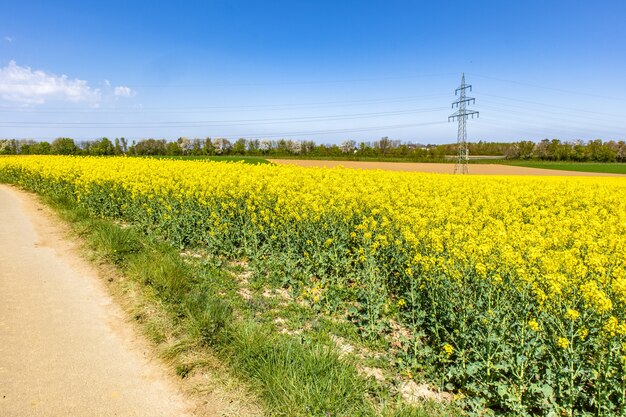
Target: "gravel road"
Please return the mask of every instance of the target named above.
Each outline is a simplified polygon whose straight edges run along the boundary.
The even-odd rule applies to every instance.
[[[30,195],[0,184],[0,417],[31,416],[43,417],[52,416],[147,416],[188,416],[189,404],[157,360],[152,358],[146,343],[137,335],[119,307],[114,304],[97,272],[81,259],[75,246],[64,237],[64,233],[54,220]]]

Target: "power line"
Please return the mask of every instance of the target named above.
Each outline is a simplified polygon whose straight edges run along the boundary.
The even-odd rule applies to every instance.
[[[622,101],[626,101],[625,97],[617,97],[601,95],[576,91],[544,86],[521,82],[513,80],[509,80],[495,77],[483,75],[472,73],[472,76],[508,83],[529,87],[541,89],[576,95],[593,97],[614,100]]]
[[[282,132],[256,133],[235,134],[225,135],[213,135],[217,137],[231,137],[229,138],[251,137],[260,139],[267,138],[279,138],[293,136],[308,136],[323,135],[341,133],[352,133],[373,131],[398,129],[415,127],[446,124],[446,122],[427,122],[425,123],[421,123],[401,124],[393,125],[373,126],[358,128],[337,129],[325,130],[288,131]],[[33,128],[43,128],[40,126],[33,126]],[[137,128],[135,127],[124,127],[127,128]]]
[[[143,108],[131,107],[110,109],[90,108],[92,109],[76,108],[39,109],[20,107],[0,106],[0,112],[29,113],[83,113],[88,114],[93,113],[97,114],[120,113],[128,114],[129,112],[133,112],[141,114],[148,113],[163,113],[182,112],[187,113],[196,111],[227,112],[232,112],[270,110],[290,110],[296,108],[318,108],[357,105],[397,103],[411,101],[417,101],[429,98],[444,97],[448,94],[433,94],[429,95],[407,96],[387,98],[355,100],[350,100],[319,102],[283,104],[264,104],[233,106],[178,107],[161,107]]]
[[[445,110],[445,106],[440,108],[411,109],[398,111],[365,113],[318,116],[297,117],[291,118],[272,118],[231,120],[195,121],[172,121],[150,122],[39,122],[24,122],[20,121],[0,122],[0,125],[4,127],[19,127],[30,126],[53,127],[135,127],[164,127],[168,126],[183,127],[208,127],[221,126],[219,127],[258,124],[273,124],[282,122],[301,123],[327,121],[335,121],[359,119],[411,114],[433,112]]]
[[[350,133],[365,132],[379,130],[387,130],[434,125],[442,125],[446,122],[427,122],[425,123],[419,123],[405,124],[381,126],[374,126],[352,129],[317,130],[311,131],[272,133],[267,134],[261,133],[252,133],[236,135],[228,135],[231,137],[252,137],[261,139],[264,138],[277,138],[289,136],[310,136],[343,133]]]
[[[554,112],[547,112],[549,113],[564,117],[545,116],[540,112],[513,110],[506,110],[507,115],[511,114],[515,114],[527,119],[531,119],[536,122],[549,121],[547,122],[560,121],[567,123],[581,123],[581,118],[560,113]],[[586,117],[585,120],[594,120],[601,123],[596,123],[584,121],[585,125],[592,125],[604,127],[615,127],[617,123],[622,128],[624,125],[614,120],[610,121],[605,119],[592,118]],[[489,109],[496,111],[502,111],[501,107],[482,104],[479,107]]]
[[[597,129],[583,128],[573,128],[569,125],[565,124],[559,125],[552,125],[548,127],[536,127],[530,129],[526,128],[511,128],[509,124],[503,124],[496,119],[487,117],[481,120],[480,125],[484,125],[497,127],[499,130],[503,130],[514,133],[519,137],[521,134],[538,139],[552,138],[559,137],[564,140],[568,140],[562,136],[568,131],[573,132],[566,135],[570,139],[581,139],[585,137],[594,139],[599,137]],[[618,137],[621,135],[626,136],[623,131],[611,130],[601,136],[611,136]],[[585,132],[585,134],[581,134],[581,132]]]
[[[561,106],[534,101],[526,100],[515,97],[515,98],[498,95],[484,93],[480,93],[480,96],[485,96],[520,102],[541,106],[561,109],[571,111],[594,114],[603,115],[614,117],[625,118],[626,115],[622,114],[621,115],[609,113],[593,111],[592,110]],[[511,104],[505,104],[508,106]]]

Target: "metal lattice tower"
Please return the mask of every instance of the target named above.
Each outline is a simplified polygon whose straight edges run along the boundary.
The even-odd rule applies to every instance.
[[[458,107],[458,110],[449,117],[448,121],[454,120],[456,118],[458,120],[457,153],[454,174],[468,174],[469,149],[467,143],[466,121],[470,115],[472,118],[480,116],[478,111],[467,110],[467,105],[475,103],[475,99],[466,96],[466,90],[472,91],[472,86],[465,83],[465,77],[463,72],[460,87],[455,90],[455,96],[459,94],[459,99],[452,103],[452,108]]]

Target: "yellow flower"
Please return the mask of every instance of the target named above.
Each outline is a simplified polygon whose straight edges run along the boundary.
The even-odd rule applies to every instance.
[[[572,309],[568,309],[565,315],[565,318],[573,321],[579,318],[580,317],[580,313],[577,311]]]
[[[622,335],[620,336],[626,335],[626,323],[620,323],[616,316],[611,316],[604,325],[603,330],[609,335],[614,337],[618,335]]]
[[[570,343],[568,339],[563,337],[561,337],[557,339],[557,346],[563,349],[567,349],[570,345]]]
[[[587,307],[595,309],[599,313],[604,313],[610,311],[612,308],[612,301],[603,290],[599,287],[598,282],[594,280],[582,284],[580,288]]]
[[[541,330],[541,328],[539,324],[536,319],[531,319],[528,321],[528,325],[530,329],[536,332],[540,332]]]
[[[450,357],[454,352],[454,347],[451,345],[447,343],[442,346],[442,351],[446,356]]]

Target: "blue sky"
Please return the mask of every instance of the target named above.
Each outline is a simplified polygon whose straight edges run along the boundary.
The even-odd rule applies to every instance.
[[[462,71],[471,85],[481,119],[468,122],[468,140],[515,141],[525,139],[626,139],[626,25],[622,24],[626,9],[624,1],[474,1],[239,1],[168,2],[118,1],[38,1],[3,2],[0,18],[0,137],[51,139],[63,135],[85,140],[104,136],[129,138],[238,137],[311,139],[321,143],[338,143],[347,139],[374,141],[382,136],[421,143],[443,143],[456,141],[456,126],[446,121]]]

